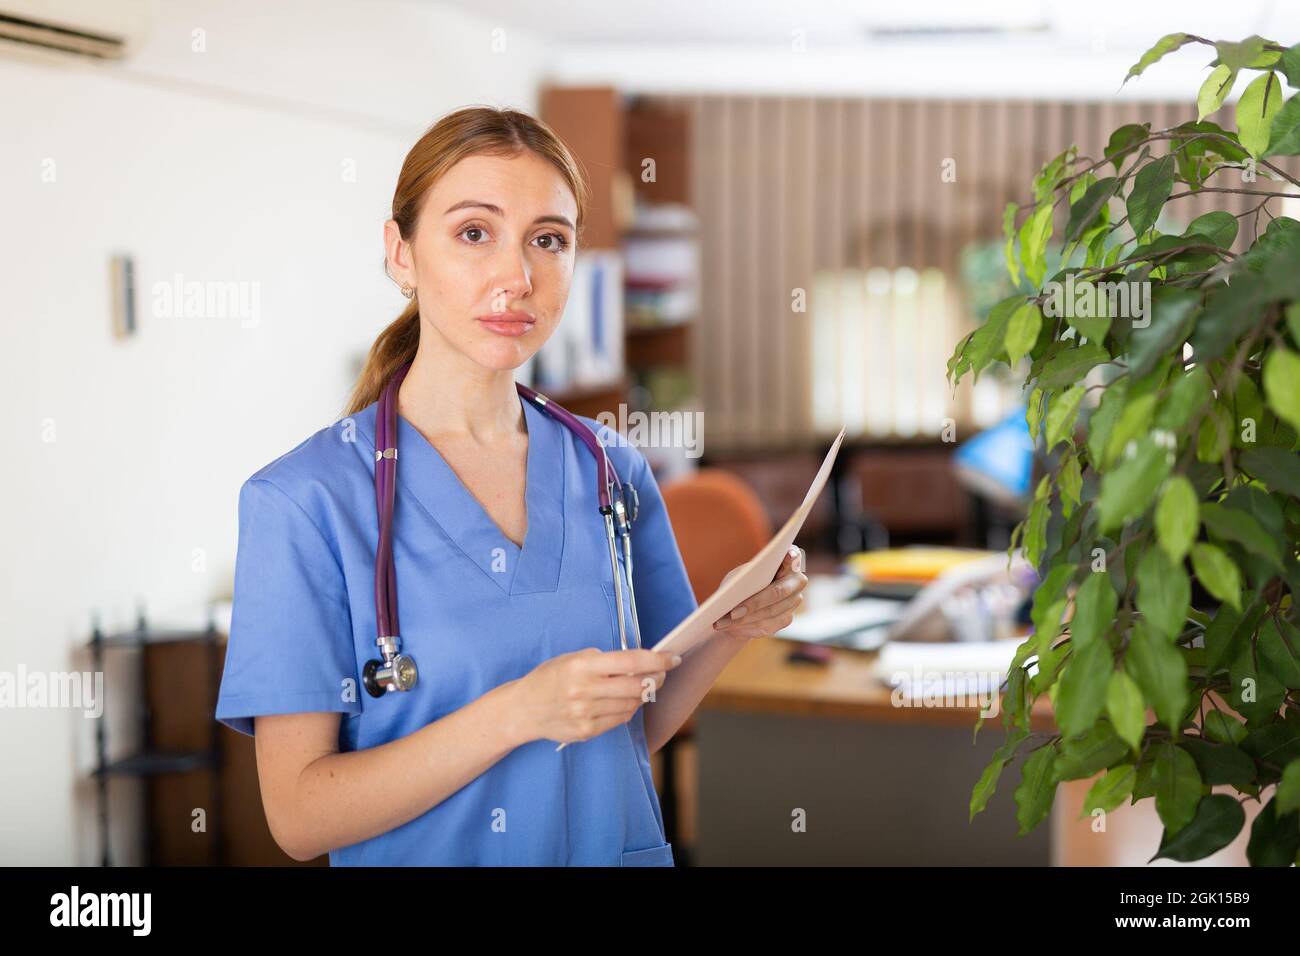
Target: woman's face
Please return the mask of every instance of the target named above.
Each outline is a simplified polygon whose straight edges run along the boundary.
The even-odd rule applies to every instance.
[[[430,332],[479,365],[492,370],[516,369],[540,348],[557,326],[568,296],[574,266],[576,201],[563,176],[551,163],[526,150],[511,158],[483,155],[468,156],[448,170],[425,196],[412,242],[402,242],[395,221],[384,225],[389,271],[396,280],[414,286],[420,307],[422,340]]]

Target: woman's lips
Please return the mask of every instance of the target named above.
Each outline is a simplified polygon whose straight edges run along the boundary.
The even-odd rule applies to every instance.
[[[535,318],[528,313],[520,312],[496,313],[477,317],[476,320],[485,328],[497,334],[512,337],[522,336],[532,329],[535,323]]]

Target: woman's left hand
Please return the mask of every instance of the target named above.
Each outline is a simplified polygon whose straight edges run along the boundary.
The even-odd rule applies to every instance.
[[[776,634],[792,622],[795,610],[802,602],[808,579],[805,573],[805,556],[802,549],[792,545],[772,583],[734,608],[730,614],[715,622],[714,628],[717,633],[740,640]],[[727,577],[737,572],[736,568]]]

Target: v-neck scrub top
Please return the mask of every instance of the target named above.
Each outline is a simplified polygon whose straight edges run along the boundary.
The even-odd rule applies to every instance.
[[[522,549],[504,535],[434,447],[404,417],[397,417],[399,458],[393,536],[402,650],[415,659],[420,675],[415,689],[372,698],[359,681],[365,662],[377,656],[373,566],[378,536],[373,455],[377,403],[316,433],[251,476],[241,487],[233,610],[216,718],[233,729],[252,736],[255,716],[303,712],[341,712],[339,752],[379,746],[414,732],[558,655],[586,648],[619,651],[614,592],[602,518],[598,512],[593,458],[575,436],[521,396],[528,434],[526,476],[527,533]],[[406,824],[359,843],[330,850],[330,865],[672,865],[644,733],[644,710],[640,706],[629,722],[556,752],[556,742],[542,738],[517,747],[459,790]],[[592,419],[582,418],[604,442],[621,478],[632,481],[640,495],[640,512],[633,526],[634,580],[643,647],[651,647],[697,607],[656,481],[641,452]],[[628,647],[634,646],[631,612],[624,590]]]

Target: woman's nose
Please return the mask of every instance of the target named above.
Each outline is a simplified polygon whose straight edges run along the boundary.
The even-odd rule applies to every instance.
[[[493,294],[493,310],[506,311],[509,300],[523,298],[532,293],[531,282],[528,265],[521,251],[505,249],[500,255],[498,262],[494,263]]]

